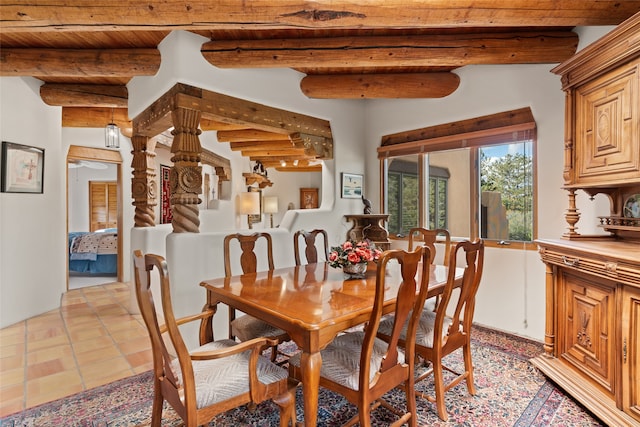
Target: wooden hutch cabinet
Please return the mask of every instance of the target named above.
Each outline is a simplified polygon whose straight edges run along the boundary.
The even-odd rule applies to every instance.
[[[563,89],[566,93],[564,179],[569,201],[566,217],[569,228],[560,240],[537,240],[541,257],[546,266],[546,323],[544,353],[531,362],[610,426],[640,426],[640,209],[640,52],[640,12],[552,71],[561,76]],[[610,198],[610,215],[599,219],[599,225],[608,235],[589,236],[578,234],[576,225],[580,218],[575,201],[576,191],[585,191],[590,197],[603,193]]]

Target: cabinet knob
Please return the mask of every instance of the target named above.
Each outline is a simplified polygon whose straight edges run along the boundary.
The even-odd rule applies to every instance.
[[[622,350],[623,356],[623,363],[626,364],[627,360],[627,338],[625,337],[623,341],[623,346]]]

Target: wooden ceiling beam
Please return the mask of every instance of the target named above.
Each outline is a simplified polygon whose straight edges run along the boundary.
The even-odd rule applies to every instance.
[[[282,67],[301,68],[318,66],[336,68],[373,67],[383,65],[387,67],[435,67],[439,66],[458,67],[475,64],[504,64],[557,63],[566,60],[575,53],[578,42],[578,34],[568,31],[524,31],[504,33],[457,34],[400,36],[351,37],[288,39],[220,40],[202,44],[201,51],[205,59],[218,68],[259,68]]]
[[[531,26],[537,23],[552,26],[616,25],[640,10],[640,2],[636,0],[560,0],[550,1],[528,0],[511,0],[507,3],[496,1],[461,0],[375,0],[355,2],[350,0],[323,1],[287,0],[275,4],[269,0],[226,0],[217,2],[214,8],[209,0],[190,0],[187,8],[183,2],[141,2],[133,0],[104,0],[82,1],[76,0],[63,2],[10,2],[0,7],[0,19],[3,31],[79,31],[166,30],[168,22],[174,30],[296,28],[426,28],[459,26],[466,27],[491,26]]]
[[[295,160],[301,161],[306,160],[313,160],[317,159],[313,156],[298,155],[290,156],[281,156],[276,158],[268,156],[256,156],[252,155],[248,157],[250,161],[259,161],[265,165],[270,162],[279,162],[283,160],[286,162],[292,162]]]
[[[62,127],[74,127],[101,128],[112,122],[118,125],[122,134],[131,137],[132,133],[132,123],[128,117],[128,110],[125,108],[115,108],[117,109],[108,108],[68,107],[62,107]]]
[[[290,149],[277,149],[257,151],[252,150],[248,151],[241,151],[242,156],[254,158],[255,157],[260,157],[264,158],[269,157],[278,159],[285,158],[315,158],[314,156],[310,156],[306,155],[304,149],[299,149],[294,148]]]
[[[264,159],[263,166],[267,168],[270,167],[291,169],[296,168],[301,169],[301,168],[321,166],[321,163],[317,162],[314,160],[308,160],[304,159],[302,160],[298,159],[297,163],[294,165],[293,161],[289,160],[286,166],[281,166],[281,159]]]
[[[404,73],[382,74],[349,74],[327,75],[309,75],[303,78],[300,84],[300,88],[305,95],[311,98],[330,99],[362,99],[385,98],[439,98],[448,96],[458,88],[460,81],[459,75],[452,73],[435,73]]]
[[[256,141],[281,140],[288,140],[288,133],[285,131],[279,133],[254,129],[242,129],[240,130],[235,130],[217,131],[217,137],[218,141],[223,142]]]
[[[245,129],[248,127],[243,124],[233,123],[229,123],[221,121],[213,120],[205,118],[201,118],[200,123],[200,129],[204,131],[234,130]]]
[[[245,128],[259,129],[269,132],[291,134],[304,133],[325,140],[327,144],[332,143],[331,135],[331,129],[329,121],[256,103],[227,95],[209,91],[182,83],[177,83],[137,116],[134,120],[137,134],[152,137],[172,126],[171,111],[179,106],[192,109],[200,109],[202,116],[200,121],[207,120],[241,125]]]
[[[147,76],[156,74],[160,65],[160,53],[158,49],[144,48],[118,49],[57,49],[35,48],[1,48],[0,53],[0,76],[71,77],[118,77]]]
[[[40,95],[42,99],[46,104],[54,106],[95,107],[128,108],[128,91],[126,86],[122,85],[102,85],[80,84],[58,84],[46,83],[40,87]]]
[[[279,172],[322,172],[322,167],[321,163],[316,165],[302,166],[287,166],[283,167],[278,165],[272,166]]]
[[[304,149],[304,145],[301,143],[295,143],[291,141],[287,140],[281,141],[266,141],[262,142],[254,141],[247,141],[231,142],[230,147],[232,151],[243,151],[247,152],[252,151],[260,151],[278,149],[296,148],[300,149]]]

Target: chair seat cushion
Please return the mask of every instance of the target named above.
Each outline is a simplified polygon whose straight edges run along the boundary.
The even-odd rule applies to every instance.
[[[192,361],[194,373],[196,392],[196,404],[199,409],[244,393],[249,392],[249,364],[250,350],[245,352],[214,360],[198,361]],[[258,380],[267,385],[288,378],[288,371],[274,364],[267,358],[259,355],[257,370]],[[231,340],[222,340],[208,343],[191,351],[192,352],[210,351],[234,346],[238,344]],[[173,369],[182,385],[182,377],[178,359],[172,362]]]
[[[365,333],[362,331],[341,334],[321,352],[322,362],[320,376],[354,390],[358,390],[359,386],[359,368],[363,342]],[[374,377],[388,346],[386,342],[376,338],[371,357],[369,378],[371,381]],[[300,352],[289,359],[289,364],[300,367]],[[404,353],[398,348],[398,354],[399,363],[404,363]]]
[[[237,337],[241,341],[248,341],[248,340],[260,337],[277,337],[285,334],[286,332],[273,326],[268,323],[249,315],[244,315],[234,319],[231,323],[231,330],[233,335]]]
[[[416,331],[416,345],[429,348],[433,348],[434,328],[436,314],[431,308],[427,308],[422,311]],[[389,336],[392,332],[393,324],[394,320],[393,316],[388,316],[381,321],[379,328],[379,333]],[[452,322],[448,316],[444,318],[442,335],[444,338],[447,334],[448,329]],[[407,326],[406,323],[401,332],[401,338],[406,340],[406,330]]]

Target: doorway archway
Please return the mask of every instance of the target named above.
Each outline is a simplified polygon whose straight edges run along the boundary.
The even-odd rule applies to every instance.
[[[117,241],[117,274],[116,278],[120,283],[123,279],[123,269],[122,265],[123,243],[122,229],[123,225],[122,192],[122,157],[119,151],[71,145],[67,155],[67,164],[81,162],[97,162],[115,164],[116,168],[116,198],[117,202],[116,215]],[[66,181],[67,195],[66,200],[67,204],[66,229],[68,236],[69,230],[69,169],[67,166]],[[69,288],[69,266],[67,263],[67,291]],[[67,247],[67,253],[69,253],[69,247]]]

